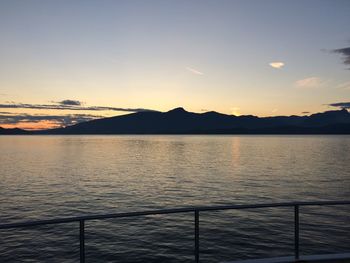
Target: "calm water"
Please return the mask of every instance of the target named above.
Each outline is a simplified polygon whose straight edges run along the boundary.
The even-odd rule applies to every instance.
[[[200,205],[259,203],[300,200],[331,200],[350,199],[350,136],[7,136],[1,136],[0,141],[0,223],[78,215]],[[137,218],[86,222],[86,248],[87,262],[190,262],[193,258],[193,215],[179,214],[175,215],[141,217]],[[201,262],[216,262],[245,258],[288,255],[293,255],[293,211],[285,208],[202,213],[200,219],[200,242]],[[50,226],[0,232],[0,262],[78,262],[79,256],[78,225],[74,224]],[[340,252],[350,251],[350,207],[301,208],[301,254]]]

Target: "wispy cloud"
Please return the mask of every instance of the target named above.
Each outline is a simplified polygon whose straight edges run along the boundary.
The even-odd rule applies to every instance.
[[[99,118],[103,117],[102,116],[86,114],[79,114],[57,115],[48,115],[26,114],[20,114],[5,112],[0,112],[0,124],[4,124],[9,125],[7,124],[30,123],[37,123],[45,121],[53,123],[58,126],[66,126],[74,124]]]
[[[310,77],[305,79],[297,80],[294,85],[300,88],[316,88],[324,85],[324,81],[321,79],[317,77]]]
[[[343,58],[343,63],[346,65],[350,65],[350,47],[346,47],[346,48],[337,49],[331,50],[335,53],[341,54]],[[350,68],[348,68],[349,69],[350,71]]]
[[[282,69],[280,68],[284,67],[285,63],[281,62],[276,62],[278,61],[269,63],[270,66],[276,69]]]
[[[337,103],[334,103],[328,104],[329,106],[336,107],[343,109],[350,109],[350,102],[341,102]]]
[[[204,75],[204,73],[198,70],[191,67],[186,67],[186,71],[187,70],[192,73],[198,75]]]
[[[25,124],[30,129],[35,129],[41,124],[46,122],[43,128],[50,128],[66,126],[103,117],[105,116],[84,113],[82,114],[64,114],[58,115],[38,114],[16,113],[12,112],[2,111],[0,114],[0,124],[5,125],[21,125]],[[81,101],[68,99],[48,104],[30,104],[11,102],[7,102],[4,104],[0,104],[0,109],[24,109],[47,110],[70,111],[87,111],[85,112],[94,111],[110,111],[133,112],[141,112],[152,111],[154,110],[139,108],[123,108],[117,107],[95,106],[84,106]],[[33,126],[29,125],[34,123],[39,125]]]
[[[35,104],[15,103],[13,102],[5,104],[0,104],[0,109],[2,108],[11,109],[9,108],[15,109],[13,108],[30,109],[35,109],[56,110],[62,110],[85,111],[112,111],[133,112],[137,112],[154,111],[154,110],[139,108],[121,108],[117,107],[95,106],[81,106],[81,104],[79,101],[67,100],[63,100],[65,101],[57,102],[57,104]]]

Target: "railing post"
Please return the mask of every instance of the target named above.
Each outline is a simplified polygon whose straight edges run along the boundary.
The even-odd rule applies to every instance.
[[[80,234],[79,236],[80,242],[80,263],[85,263],[85,241],[84,224],[84,220],[81,220],[79,221],[80,225],[80,232],[79,230]]]
[[[294,252],[295,260],[298,261],[299,259],[299,205],[294,205]]]
[[[199,210],[196,209],[195,212],[195,262],[198,263],[199,263]]]

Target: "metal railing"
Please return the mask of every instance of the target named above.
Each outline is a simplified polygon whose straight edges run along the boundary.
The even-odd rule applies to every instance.
[[[264,208],[289,207],[294,207],[294,255],[295,261],[298,261],[300,257],[299,248],[299,208],[302,206],[322,206],[345,205],[349,205],[350,201],[318,201],[314,202],[288,202],[274,203],[238,205],[207,206],[197,207],[177,208],[171,209],[149,210],[137,212],[114,213],[110,214],[94,215],[75,217],[70,217],[47,220],[33,221],[16,223],[4,224],[0,224],[0,230],[4,229],[21,228],[45,225],[54,224],[61,224],[66,223],[79,222],[80,257],[80,262],[85,263],[85,221],[94,220],[99,220],[115,218],[120,218],[142,216],[166,214],[185,213],[194,213],[194,254],[195,262],[199,263],[199,218],[200,212],[209,211],[232,210]]]

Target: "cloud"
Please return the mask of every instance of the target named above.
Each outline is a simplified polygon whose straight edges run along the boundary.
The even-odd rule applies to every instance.
[[[54,123],[58,126],[66,126],[99,118],[102,118],[103,116],[94,115],[86,114],[79,114],[57,115],[42,115],[20,114],[5,112],[0,112],[0,124],[6,124],[31,123],[38,123],[44,121],[46,121]]]
[[[325,83],[320,78],[316,77],[311,77],[303,79],[302,79],[295,82],[295,85],[300,88],[316,88],[321,86]]]
[[[345,48],[332,50],[335,53],[341,54],[343,57],[343,63],[346,65],[350,65],[350,47]]]
[[[40,124],[43,122],[47,122],[51,124],[45,128],[52,127],[50,128],[66,126],[99,118],[103,118],[104,116],[88,114],[73,114],[51,115],[45,115],[21,113],[13,113],[5,111],[0,111],[0,124],[7,125],[28,124],[34,124],[32,123]],[[79,111],[112,111],[135,112],[141,112],[154,111],[149,109],[137,108],[124,108],[100,106],[82,106],[83,103],[77,100],[61,100],[63,101],[53,102],[53,104],[29,104],[19,103],[8,101],[4,104],[0,104],[0,109],[31,109],[40,110]],[[32,129],[35,129],[34,125]]]
[[[63,100],[56,103],[63,105],[68,105],[77,106],[81,106],[82,104],[80,101],[76,100],[72,100],[66,99],[68,100]]]
[[[338,102],[340,103],[336,103],[328,104],[329,106],[336,107],[343,109],[350,109],[350,102]]]
[[[187,70],[192,73],[198,75],[204,75],[204,73],[196,69],[190,67],[186,67],[186,71]]]
[[[307,111],[303,111],[302,114],[309,114],[311,112]]]
[[[4,109],[4,108],[8,109],[12,108],[29,109],[33,109],[58,110],[64,110],[85,111],[114,111],[133,112],[137,112],[154,111],[154,110],[139,108],[120,108],[116,107],[94,106],[80,106],[76,104],[72,104],[71,101],[67,103],[57,102],[60,104],[28,104],[11,102],[6,104],[0,104],[0,108]],[[67,101],[69,100],[64,100]]]
[[[280,68],[284,67],[285,64],[282,62],[272,62],[268,64],[270,65],[270,66],[276,69],[282,69]]]

